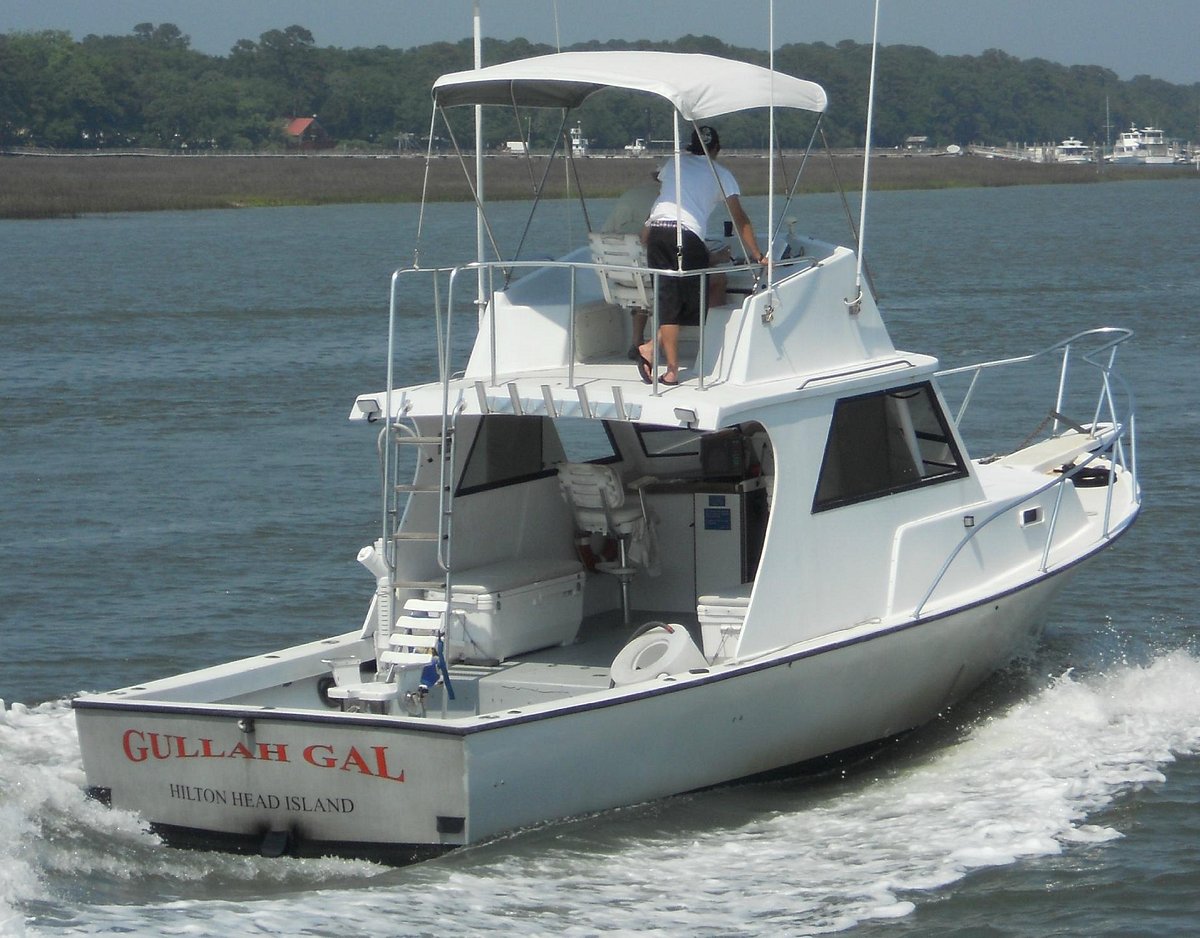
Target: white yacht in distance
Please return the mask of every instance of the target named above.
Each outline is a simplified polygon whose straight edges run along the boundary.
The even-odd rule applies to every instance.
[[[95,798],[142,815],[168,842],[300,856],[336,853],[405,863],[532,825],[781,771],[894,738],[946,711],[1036,641],[1054,599],[1077,571],[1131,527],[1140,509],[1132,400],[1115,366],[1127,329],[1096,328],[1030,354],[953,368],[893,344],[857,251],[770,222],[756,235],[770,262],[752,264],[736,233],[723,239],[733,260],[704,272],[702,324],[684,328],[680,383],[644,382],[627,356],[633,308],[658,318],[656,281],[680,272],[647,269],[638,236],[594,232],[562,246],[556,260],[523,260],[501,250],[521,234],[480,225],[492,248],[485,260],[399,270],[392,277],[385,384],[358,395],[349,413],[380,457],[379,535],[358,556],[372,578],[353,627],[303,645],[73,700],[88,785]],[[554,54],[446,75],[432,87],[436,109],[537,108],[567,117],[586,101],[614,89],[660,98],[675,110],[674,155],[697,123],[772,106],[819,122],[827,97],[819,85],[746,63],[687,53],[598,51]],[[407,384],[395,366],[419,304],[438,343],[438,381]],[[1009,417],[1019,407],[1022,441],[973,458],[968,440],[980,399]]]
[[[1122,164],[1167,165],[1173,164],[1176,160],[1166,141],[1162,130],[1149,127],[1139,129],[1133,124],[1129,131],[1122,132],[1108,159],[1111,163]]]
[[[1076,138],[1067,138],[1055,147],[1053,153],[1053,161],[1057,163],[1073,163],[1077,164],[1093,162],[1092,149]]]

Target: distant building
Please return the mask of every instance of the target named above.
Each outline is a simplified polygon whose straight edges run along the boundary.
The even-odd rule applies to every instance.
[[[930,139],[926,136],[910,136],[905,139],[903,148],[908,151],[922,152],[928,149]]]
[[[290,149],[311,150],[329,149],[335,146],[336,141],[328,135],[315,116],[304,118],[285,118],[284,134],[287,145]]]

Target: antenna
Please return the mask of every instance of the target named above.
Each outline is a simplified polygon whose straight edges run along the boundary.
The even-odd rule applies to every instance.
[[[872,48],[864,158],[864,170],[861,196],[856,276],[855,283],[857,294],[853,301],[849,301],[850,313],[857,313],[861,307],[865,236],[867,215],[866,211],[869,177],[876,78],[878,39],[878,28],[880,0],[875,0]]]
[[[484,208],[483,147],[482,128],[483,122],[482,107],[475,104],[474,111],[476,146],[476,230],[477,262],[482,265],[484,261],[485,239],[485,229]],[[474,69],[482,68],[481,33],[481,24],[479,0],[474,0],[473,13]],[[482,319],[486,303],[486,288],[484,272],[481,265],[477,273],[477,315]]]
[[[775,232],[774,216],[775,184],[775,169],[774,150],[776,145],[775,136],[776,132],[775,123],[776,113],[774,89],[775,85],[775,44],[774,21],[774,0],[768,3],[769,9],[768,37],[769,45],[769,70],[771,86],[769,117],[768,152],[768,174],[767,279],[768,287],[773,283],[773,263],[774,251],[771,242]]]

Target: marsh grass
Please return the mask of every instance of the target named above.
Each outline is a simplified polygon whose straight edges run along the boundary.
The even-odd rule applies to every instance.
[[[426,165],[422,158],[400,157],[193,156],[189,157],[109,156],[0,156],[0,218],[34,219],[114,212],[230,208],[249,206],[418,201],[424,190],[429,201],[470,200],[470,190],[457,157],[438,157]],[[967,157],[886,157],[872,163],[872,189],[907,189],[1087,182],[1169,175],[1197,175],[1192,169],[1047,165]],[[661,158],[575,160],[571,174],[559,160],[545,173],[546,159],[497,156],[486,159],[485,178],[489,200],[529,198],[545,178],[544,195],[555,199],[582,189],[590,197],[610,197],[649,179]],[[768,161],[761,157],[731,155],[722,157],[748,195],[767,191]],[[805,170],[799,192],[832,191],[837,187],[828,157],[814,155]],[[835,174],[849,191],[857,189],[862,169],[862,157],[837,157]],[[800,159],[791,157],[787,168],[794,173]]]

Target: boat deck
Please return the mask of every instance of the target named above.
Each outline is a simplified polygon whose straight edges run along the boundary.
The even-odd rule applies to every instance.
[[[482,714],[558,700],[610,687],[610,666],[620,650],[639,628],[648,622],[664,621],[660,613],[634,613],[631,625],[624,625],[619,609],[585,617],[576,641],[567,645],[554,646],[519,655],[494,665],[456,664],[449,668],[456,699],[444,702],[449,715],[466,710]],[[697,616],[670,614],[669,622],[686,627],[698,646],[702,643]],[[430,709],[435,712],[443,706],[443,687],[431,695]]]

